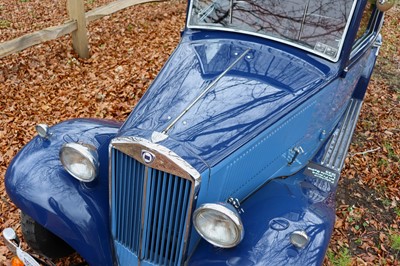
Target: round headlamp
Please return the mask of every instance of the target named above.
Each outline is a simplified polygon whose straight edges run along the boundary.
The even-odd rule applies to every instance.
[[[67,171],[74,177],[80,181],[85,182],[89,182],[93,181],[96,177],[98,173],[99,162],[98,161],[98,156],[96,148],[90,145],[86,144],[71,143],[67,143],[62,146],[60,153],[60,159],[62,164]]]
[[[208,203],[200,206],[194,213],[193,222],[194,222],[194,226],[199,234],[207,241],[215,246],[225,248],[230,248],[239,244],[243,238],[244,234],[244,230],[242,222],[238,213],[232,205],[223,203]]]

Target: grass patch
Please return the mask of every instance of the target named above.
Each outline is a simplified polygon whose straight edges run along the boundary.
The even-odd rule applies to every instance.
[[[390,236],[391,244],[391,248],[399,252],[400,252],[400,234],[395,234]]]
[[[346,248],[341,249],[335,257],[335,255],[333,251],[329,250],[327,254],[328,259],[333,265],[338,266],[350,266],[351,264],[351,256],[349,250]]]
[[[389,208],[390,207],[392,203],[391,200],[390,200],[386,198],[382,200],[382,204],[383,204],[385,208]]]
[[[11,22],[7,20],[0,20],[0,29],[3,28],[9,28],[11,26]]]
[[[394,150],[391,143],[386,142],[385,144],[384,142],[384,147],[385,147],[388,153],[388,158],[394,160],[394,161],[398,161],[400,160]]]
[[[133,29],[134,27],[130,22],[126,28],[130,33]]]
[[[400,93],[400,80],[398,76],[400,68],[400,64],[399,59],[394,55],[398,55],[399,49],[397,39],[397,35],[392,33],[399,32],[400,28],[400,24],[398,22],[398,5],[400,1],[396,0],[397,4],[394,8],[386,13],[385,22],[385,26],[382,32],[385,37],[383,39],[383,43],[381,51],[378,57],[378,63],[375,68],[374,73],[379,79],[383,79],[386,85],[388,85],[389,89],[393,91],[398,94]]]

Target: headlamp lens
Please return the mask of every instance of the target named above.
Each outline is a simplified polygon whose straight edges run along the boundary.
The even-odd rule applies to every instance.
[[[83,182],[90,182],[94,180],[97,175],[99,163],[98,162],[98,156],[95,147],[89,145],[74,143],[68,143],[64,144],[60,152],[60,159],[62,164],[67,171],[74,177],[79,180]]]
[[[244,232],[241,220],[236,210],[231,205],[222,203],[216,204],[204,204],[197,209],[194,214],[194,225],[198,233],[206,240],[212,244],[219,247],[228,248],[236,246],[243,238]]]

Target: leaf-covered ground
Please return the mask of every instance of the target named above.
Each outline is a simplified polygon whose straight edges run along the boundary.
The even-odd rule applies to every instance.
[[[344,265],[348,262],[354,265],[400,265],[400,131],[400,8],[397,6],[386,14],[384,26],[382,30],[383,43],[362,109],[360,117],[342,176],[337,196],[337,219],[326,261],[328,265]]]
[[[47,123],[51,125],[69,118],[92,117],[124,120],[150,83],[179,41],[180,31],[184,25],[186,1],[173,0],[169,2],[149,4],[132,7],[89,24],[89,37],[91,58],[86,60],[79,59],[73,51],[70,37],[66,36],[0,59],[0,230],[12,226],[20,235],[19,212],[6,194],[3,181],[6,168],[17,151],[35,135],[33,127],[38,123]],[[396,236],[400,239],[400,175],[400,105],[400,46],[399,7],[388,13],[383,31],[384,43],[366,98],[347,161],[346,167],[343,171],[337,198],[337,221],[329,250],[325,261],[325,265],[400,265],[400,244],[396,245]],[[12,39],[29,32],[60,24],[67,19],[65,0],[0,0],[0,42]],[[0,265],[7,265],[11,257],[0,239]],[[103,5],[112,0],[85,0],[86,9]],[[58,261],[57,265],[69,265],[80,258],[73,257]]]

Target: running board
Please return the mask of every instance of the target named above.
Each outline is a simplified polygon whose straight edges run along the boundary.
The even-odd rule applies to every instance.
[[[351,142],[353,133],[358,119],[363,101],[358,99],[352,98],[343,116],[343,119],[340,126],[335,130],[330,139],[327,145],[328,147],[325,152],[323,156],[321,161],[321,165],[336,171],[340,172],[344,164],[345,159]]]

